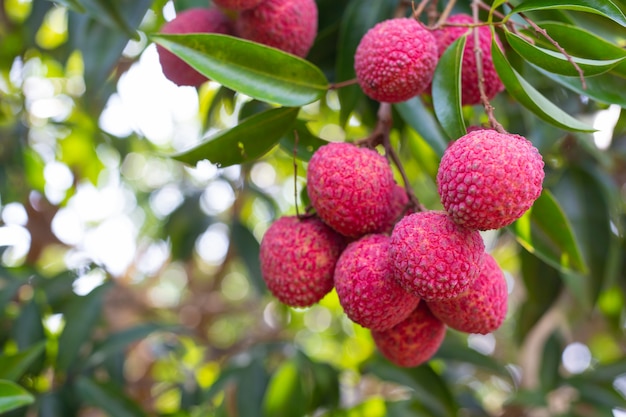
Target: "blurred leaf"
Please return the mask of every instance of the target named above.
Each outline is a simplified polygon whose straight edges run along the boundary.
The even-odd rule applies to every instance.
[[[231,226],[231,234],[232,244],[234,244],[240,257],[243,261],[248,271],[248,278],[252,286],[259,295],[266,293],[267,289],[265,282],[261,274],[259,256],[260,245],[250,230],[238,220],[234,220]]]
[[[334,409],[338,407],[340,398],[339,375],[339,371],[329,364],[316,362],[311,359],[303,352],[299,350],[296,354],[296,361],[306,399],[306,412],[312,412],[319,408]]]
[[[126,34],[130,39],[139,40],[139,36],[135,29],[135,27],[126,20],[125,15],[127,7],[126,6],[125,1],[117,0],[81,0],[81,4],[89,15],[90,14],[93,18],[117,31],[120,31]]]
[[[568,379],[566,382],[578,390],[580,402],[591,404],[603,408],[607,411],[618,408],[626,408],[626,401],[622,395],[616,391],[612,383],[600,384],[588,381],[579,375]]]
[[[465,35],[460,37],[450,45],[439,59],[433,78],[432,85],[432,95],[434,111],[443,129],[451,140],[455,140],[466,134],[466,130],[461,101],[461,73],[463,57],[467,36]]]
[[[430,111],[426,108],[419,97],[415,97],[403,102],[394,104],[395,108],[401,116],[404,121],[426,141],[439,157],[441,157],[448,145],[448,139],[442,130],[441,127]]]
[[[319,100],[328,90],[328,82],[321,70],[306,60],[270,47],[227,35],[213,34],[198,34],[178,35],[153,34],[152,39],[184,60],[195,69],[207,77],[229,88],[260,100],[291,107],[301,106]]]
[[[20,350],[24,350],[33,345],[45,340],[45,333],[43,325],[41,311],[39,306],[34,297],[24,305],[22,307],[19,315],[15,321],[12,331],[15,340]]]
[[[85,13],[86,11],[85,7],[81,4],[79,0],[47,0],[49,1],[60,4],[66,7],[71,10],[75,11],[79,13]]]
[[[495,41],[492,42],[492,54],[494,65],[508,93],[520,103],[539,117],[547,122],[559,127],[567,130],[591,132],[596,130],[594,128],[574,118],[550,101],[525,80],[519,73],[512,68],[501,50]]]
[[[626,358],[622,358],[618,360],[610,363],[598,365],[580,375],[580,378],[584,378],[586,380],[601,383],[613,383],[616,378],[622,375],[626,374]]]
[[[541,69],[537,69],[544,75],[554,81],[569,89],[599,102],[609,104],[616,104],[626,108],[626,78],[608,73],[592,77],[585,80],[587,88],[583,88],[579,77],[568,77],[550,73]]]
[[[269,110],[250,117],[234,127],[218,133],[208,140],[190,149],[171,156],[177,160],[189,164],[195,164],[199,161],[206,159],[220,166],[225,167],[254,160],[268,152],[291,127],[296,119],[299,108],[284,107]]]
[[[563,348],[563,342],[558,330],[555,330],[545,342],[541,359],[541,364],[539,370],[539,376],[541,387],[544,392],[549,392],[555,389],[559,386],[560,378],[559,368],[560,366]]]
[[[74,297],[73,284],[77,277],[76,271],[64,271],[52,277],[38,277],[37,282],[37,286],[44,292],[48,306],[51,307],[54,312],[58,312]]]
[[[259,417],[259,411],[263,406],[263,401],[267,385],[269,381],[269,376],[260,361],[254,360],[247,367],[243,369],[236,380],[237,388],[236,394],[237,414],[238,417]]]
[[[0,318],[5,314],[5,307],[13,298],[23,283],[19,280],[16,280],[9,276],[5,275],[5,271],[0,268],[0,272],[2,272],[2,276],[0,280]]]
[[[142,417],[147,416],[136,403],[126,396],[122,390],[114,384],[97,382],[90,378],[81,375],[76,382],[76,386],[78,393],[86,403],[91,405],[103,411],[111,416],[120,417]]]
[[[269,103],[258,100],[253,99],[246,102],[241,106],[238,116],[238,121],[241,121],[256,114],[258,114],[273,108]]]
[[[2,413],[28,405],[33,403],[35,400],[34,396],[20,386],[10,381],[0,380],[0,413]]]
[[[216,220],[211,216],[207,216],[200,208],[200,193],[196,193],[186,197],[182,204],[171,213],[164,227],[164,231],[165,237],[171,241],[171,251],[173,259],[178,260],[187,260],[192,256],[197,238]]]
[[[263,415],[273,417],[281,417],[302,416],[306,415],[307,407],[307,399],[306,399],[299,370],[296,364],[293,360],[288,360],[281,364],[271,378],[269,382],[263,403]]]
[[[286,134],[280,141],[280,147],[290,155],[294,155],[295,150],[295,157],[300,160],[308,161],[316,150],[320,147],[328,143],[328,142],[312,134],[306,125],[305,121],[298,119],[295,123],[293,129],[289,130]]]
[[[46,341],[42,341],[38,343],[11,355],[0,355],[0,379],[15,381],[19,380],[30,366],[39,358],[44,351],[46,343]]]
[[[228,87],[221,86],[213,97],[207,112],[207,115],[204,121],[203,130],[216,126],[221,119],[221,115],[220,114],[223,109],[227,114],[232,115],[235,109],[235,98],[236,92]]]
[[[436,353],[434,357],[449,362],[461,362],[473,365],[480,368],[508,378],[512,377],[507,368],[492,357],[483,354],[469,347],[458,338],[449,333],[446,337]]]
[[[592,13],[604,16],[618,23],[623,26],[626,26],[626,17],[619,7],[609,0],[553,0],[549,1],[541,0],[527,0],[514,7],[507,17],[517,13],[532,11],[554,9],[565,9]]]

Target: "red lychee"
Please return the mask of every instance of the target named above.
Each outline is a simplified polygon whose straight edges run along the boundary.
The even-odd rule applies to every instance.
[[[393,363],[402,367],[415,367],[429,360],[439,348],[445,337],[446,326],[432,314],[424,302],[420,302],[418,306],[406,319],[390,329],[382,332],[376,331],[371,332],[372,336],[377,347],[384,356]]]
[[[349,244],[340,256],[335,268],[334,281],[339,300],[346,314],[351,320],[364,327],[380,331],[389,329],[403,320],[417,307],[420,299],[404,290],[394,279],[388,257],[390,237],[380,234],[372,234],[364,237]]]
[[[445,51],[455,40],[468,33],[463,55],[461,79],[462,105],[472,105],[481,103],[476,64],[476,56],[474,51],[475,43],[474,35],[468,27],[458,26],[445,26],[433,32],[438,45],[439,56],[443,55]],[[486,26],[478,26],[479,45],[482,56],[482,68],[484,80],[485,92],[489,100],[504,89],[503,85],[496,71],[492,60],[491,47],[492,40],[490,27]],[[466,14],[457,14],[447,19],[446,23],[457,24],[473,24],[473,18]],[[496,36],[496,42],[500,43]]]
[[[427,212],[418,212],[405,217],[397,223],[391,235],[390,256],[395,277],[404,289],[428,301],[455,298],[478,276],[484,245],[482,238],[478,232],[458,225],[444,212],[431,211]]]
[[[464,135],[449,146],[444,153],[437,173],[438,190],[444,207],[455,222],[469,228],[481,230],[497,229],[509,225],[524,214],[541,194],[544,175],[544,163],[538,150],[523,136],[498,132],[494,130],[477,130]]]
[[[384,233],[390,233],[392,230],[396,222],[403,216],[412,212],[408,206],[409,202],[409,198],[404,188],[396,184],[393,188],[392,198],[389,209],[389,216],[383,227],[377,232]]]
[[[305,57],[312,46],[317,35],[318,21],[318,9],[314,0],[265,0],[255,8],[241,12],[236,23],[237,34],[243,38],[270,46],[301,57]]]
[[[365,34],[358,45],[355,55],[354,66],[358,82],[365,94],[377,101],[394,103],[407,100],[423,92],[431,81],[438,60],[437,51],[437,46],[434,36],[422,24],[411,18],[395,18],[378,23]]]
[[[307,171],[307,191],[312,205],[324,222],[343,235],[351,237],[359,237],[368,233],[380,231],[392,215],[390,203],[395,184],[391,167],[385,158],[374,150],[358,147],[350,143],[335,143],[322,146],[315,152],[310,160]]]
[[[213,3],[218,6],[226,9],[242,11],[243,10],[251,9],[257,6],[265,0],[213,0]]]
[[[453,299],[429,302],[429,308],[434,315],[450,327],[463,332],[485,334],[495,331],[501,325],[505,318],[507,310],[507,285],[502,271],[495,260],[491,255],[484,253],[482,264],[479,275],[459,296]]]
[[[166,34],[205,33],[234,34],[234,29],[233,24],[226,15],[216,8],[195,8],[188,9],[180,13],[172,20],[164,24],[161,28],[160,32]],[[160,45],[157,45],[157,50],[163,73],[169,80],[180,86],[191,86],[198,87],[208,79],[198,72],[181,59]]]
[[[312,305],[322,299],[333,287],[333,276],[335,265],[345,245],[344,238],[331,229],[318,218],[299,219],[295,216],[282,217],[272,224],[263,237],[260,247],[260,262],[262,275],[270,291],[284,304],[296,307],[304,307]]]

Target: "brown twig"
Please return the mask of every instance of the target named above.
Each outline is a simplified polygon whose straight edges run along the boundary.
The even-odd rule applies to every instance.
[[[427,11],[428,25],[430,26],[434,25],[437,20],[439,16],[438,7],[437,9],[438,0],[433,0],[428,6]]]
[[[451,12],[456,2],[456,0],[450,0],[447,4],[436,23],[430,28],[432,29],[436,29],[440,27],[444,24]]]
[[[427,5],[430,1],[431,0],[422,0],[418,6],[413,8],[413,10],[412,17],[417,20],[424,10]]]
[[[355,78],[353,79],[347,80],[329,84],[328,89],[330,90],[334,90],[352,85],[354,85],[358,83],[357,79]]]
[[[297,148],[299,140],[299,136],[297,130],[294,129],[294,136],[295,140],[294,141],[293,156],[294,178],[294,199],[296,211],[296,217],[300,217],[298,202],[297,181],[298,168],[296,159],[297,155]]]

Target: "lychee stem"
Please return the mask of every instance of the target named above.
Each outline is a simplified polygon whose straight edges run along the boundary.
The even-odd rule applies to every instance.
[[[435,24],[430,28],[432,29],[436,29],[442,26],[445,21],[446,21],[452,10],[456,2],[456,0],[450,0],[447,4],[444,10],[439,17],[439,18]]]
[[[417,20],[424,10],[426,6],[430,1],[431,0],[422,0],[417,7],[414,7],[413,10],[412,17]]]
[[[330,90],[334,90],[352,85],[354,85],[358,83],[358,81],[355,77],[354,79],[347,80],[335,83],[333,83],[329,84],[328,89]]]
[[[298,131],[294,129],[294,139],[293,158],[294,176],[293,181],[294,179],[294,198],[296,213],[297,217],[300,217],[298,202],[297,181],[298,168],[296,159],[297,155],[297,150],[299,139]]]

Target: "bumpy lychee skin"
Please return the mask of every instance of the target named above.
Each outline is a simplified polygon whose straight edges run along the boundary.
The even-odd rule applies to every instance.
[[[333,287],[333,276],[335,265],[345,245],[343,238],[327,226],[318,218],[299,219],[295,216],[282,217],[272,224],[263,237],[260,247],[260,256],[261,272],[270,292],[284,304],[295,307],[304,307],[312,305],[322,299]]]
[[[384,356],[393,363],[402,367],[414,367],[426,362],[436,353],[445,337],[446,326],[432,314],[425,303],[421,302],[418,306],[406,319],[390,329],[382,332],[372,331],[372,336],[377,347]]]
[[[479,275],[464,292],[454,299],[430,302],[428,306],[434,315],[450,327],[463,332],[472,333],[488,334],[498,329],[505,319],[507,308],[507,285],[502,271],[495,260],[491,255],[484,253],[482,265]]]
[[[437,211],[428,212],[418,212],[405,217],[397,223],[391,235],[390,256],[395,277],[404,289],[428,301],[456,298],[478,277],[484,245],[479,232],[457,225],[446,213]]]
[[[358,82],[365,94],[377,101],[394,103],[407,100],[423,92],[431,81],[438,59],[436,42],[434,36],[420,23],[414,19],[406,18],[395,18],[378,23],[363,36],[356,50],[354,66]]]
[[[380,234],[372,234],[364,237],[349,244],[340,257],[336,265],[334,279],[335,287],[340,302],[347,316],[356,323],[364,327],[380,331],[389,329],[405,319],[417,306],[420,299],[404,290],[394,279],[388,257],[390,237]]]
[[[391,233],[395,224],[403,215],[410,214],[410,211],[408,207],[409,198],[404,188],[396,184],[393,188],[392,197],[389,208],[389,215],[385,223],[379,232],[384,233]]]
[[[218,6],[226,9],[242,11],[243,10],[251,9],[257,6],[265,0],[213,0],[213,3]]]
[[[509,225],[524,214],[541,194],[544,175],[544,163],[538,150],[525,138],[518,135],[502,133],[492,130],[477,130],[464,135],[447,148],[442,158],[437,174],[438,190],[444,207],[450,214],[454,221],[466,227],[481,230],[497,229]]]
[[[167,34],[204,33],[215,33],[232,35],[235,31],[232,23],[226,15],[216,8],[194,8],[188,9],[180,13],[172,20],[163,25],[160,32]],[[169,80],[180,86],[191,86],[198,87],[208,79],[175,55],[160,45],[157,45],[157,50],[163,73]]]
[[[468,31],[468,27],[456,26],[445,26],[440,29],[433,31],[435,37],[438,45],[439,56],[443,55],[445,51],[455,40],[468,33],[462,61],[461,85],[463,105],[473,105],[481,103],[480,93],[476,65],[476,56],[474,51],[475,43],[474,35]],[[482,62],[484,80],[485,92],[488,99],[492,98],[498,93],[502,91],[504,87],[496,71],[493,63],[491,51],[491,45],[492,41],[490,28],[486,26],[477,27],[479,35],[479,44],[483,59]],[[473,24],[473,18],[466,14],[458,14],[448,18],[447,23],[458,24]],[[496,42],[500,43],[496,36]]]
[[[379,231],[392,215],[390,203],[395,185],[391,168],[386,159],[374,150],[358,147],[349,143],[330,143],[319,148],[310,159],[307,171],[307,191],[312,205],[324,222],[343,235],[350,237],[359,237],[369,233]]]
[[[243,11],[239,16],[236,23],[237,34],[243,38],[270,46],[301,57],[305,57],[312,46],[317,35],[318,21],[318,9],[314,0],[265,0],[253,9]]]

